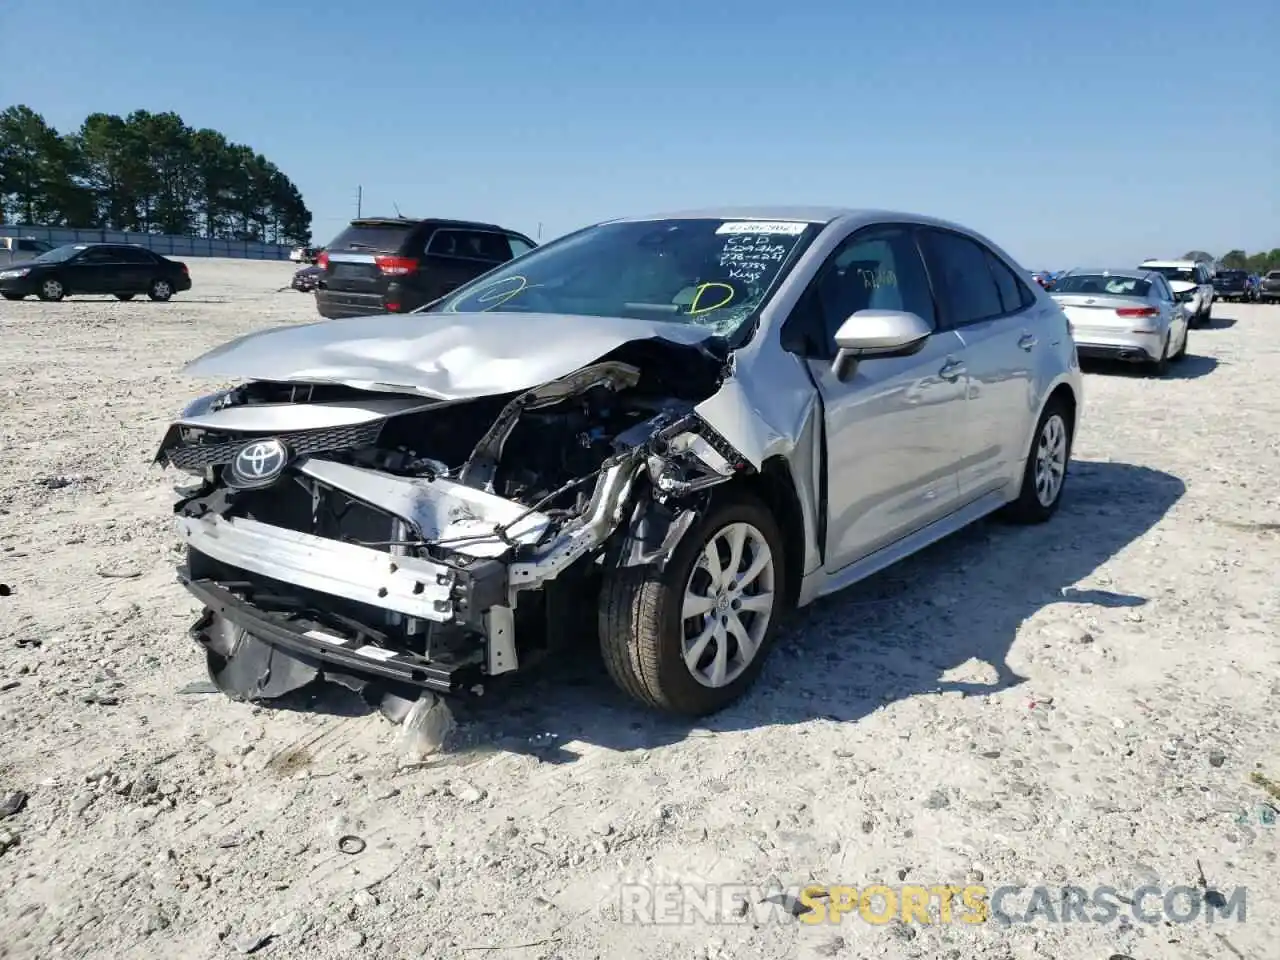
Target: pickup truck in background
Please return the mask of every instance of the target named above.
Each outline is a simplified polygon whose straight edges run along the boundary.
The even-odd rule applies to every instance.
[[[16,237],[2,236],[0,240],[0,269],[14,263],[29,260],[53,248],[54,245],[48,242],[26,237]]]

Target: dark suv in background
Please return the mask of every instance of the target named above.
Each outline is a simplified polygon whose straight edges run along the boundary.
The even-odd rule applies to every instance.
[[[444,296],[458,286],[534,248],[536,244],[527,237],[497,225],[444,219],[364,218],[354,220],[319,255],[316,265],[322,269],[316,294],[317,309],[324,318],[336,318],[407,312]]]

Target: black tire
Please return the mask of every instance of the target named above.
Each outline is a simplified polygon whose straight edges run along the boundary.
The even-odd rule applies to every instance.
[[[123,301],[130,301],[135,297],[135,293],[116,293],[115,296],[118,300]]]
[[[607,573],[602,589],[598,621],[601,649],[606,669],[617,686],[641,704],[675,715],[699,717],[718,712],[740,698],[753,685],[772,647],[788,594],[783,539],[776,520],[768,509],[754,497],[739,495],[717,502],[687,534],[661,573],[651,568],[623,568]],[[731,524],[748,524],[760,534],[772,558],[773,581],[770,587],[774,601],[753,657],[746,662],[735,679],[716,687],[698,681],[685,662],[684,649],[687,621],[681,619],[686,592],[695,577],[708,577],[699,563],[703,549]],[[716,607],[699,616],[716,617]],[[739,650],[736,640],[725,648]],[[709,643],[703,656],[713,650]]]
[[[37,290],[37,295],[40,300],[48,302],[57,302],[63,300],[66,294],[66,289],[60,280],[56,278],[47,278],[39,283]]]
[[[1189,329],[1184,338],[1177,352],[1169,356],[1169,362],[1177,362],[1183,360],[1187,354],[1189,339]]]
[[[1051,400],[1045,407],[1038,421],[1024,467],[1024,474],[1018,498],[1006,506],[1001,512],[1001,518],[1009,522],[1021,524],[1037,524],[1049,520],[1058,509],[1070,462],[1074,436],[1074,417],[1069,405],[1059,397]],[[1064,431],[1065,444],[1062,455],[1062,473],[1056,492],[1049,503],[1044,503],[1037,491],[1037,472],[1038,456],[1047,425],[1054,417],[1059,420]]]
[[[165,302],[171,299],[173,295],[173,284],[167,279],[160,278],[152,281],[149,286],[148,291],[148,296],[152,301]]]
[[[5,300],[12,301],[20,301],[24,299],[25,295],[22,294],[5,292],[6,293],[1,294]]]
[[[1170,344],[1167,338],[1161,348],[1160,356],[1157,360],[1149,361],[1146,365],[1146,369],[1149,376],[1157,378],[1167,375],[1169,364],[1169,357],[1168,353]]]

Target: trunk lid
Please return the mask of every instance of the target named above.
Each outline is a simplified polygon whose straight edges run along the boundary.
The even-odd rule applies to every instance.
[[[1126,330],[1152,322],[1158,314],[1143,316],[1139,311],[1156,309],[1143,298],[1095,294],[1063,294],[1051,292],[1050,296],[1063,308],[1073,329],[1105,329]]]
[[[327,246],[317,265],[323,269],[325,286],[332,291],[362,294],[380,294],[391,277],[408,273],[416,268],[416,259],[403,257],[419,224],[400,220],[355,220]]]

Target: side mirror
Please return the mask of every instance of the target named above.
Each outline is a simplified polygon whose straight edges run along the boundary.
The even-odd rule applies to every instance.
[[[832,369],[837,379],[844,380],[851,375],[858,361],[866,359],[908,356],[919,351],[933,332],[929,323],[916,314],[904,311],[878,310],[869,309],[854,312],[835,333],[835,342],[838,350]]]

